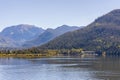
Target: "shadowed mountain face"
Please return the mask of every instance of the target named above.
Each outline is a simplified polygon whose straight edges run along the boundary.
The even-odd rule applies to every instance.
[[[11,39],[3,36],[0,36],[0,47],[16,47],[16,46],[15,42]]]
[[[72,31],[79,29],[79,27],[73,26],[71,26],[63,25],[55,29],[48,29],[38,37],[37,38],[30,41],[28,41],[22,46],[27,47],[40,46],[42,44],[46,43],[51,40],[57,37],[58,36],[59,36],[67,32]]]
[[[18,25],[5,28],[1,33],[1,36],[4,36],[12,40],[17,44],[21,45],[22,44],[26,41],[31,40],[35,38],[39,35],[45,31],[41,28],[39,28],[35,26],[31,25],[21,24],[22,25]],[[12,43],[11,41],[10,43]]]
[[[64,49],[79,48],[84,48],[82,49],[87,50],[104,51],[108,51],[113,50],[117,52],[118,51],[120,51],[120,9],[116,9],[118,10],[114,10],[107,14],[102,16],[97,19],[92,23],[86,27],[75,31],[66,33],[49,42],[45,44],[38,48],[51,49],[62,49],[66,48]]]

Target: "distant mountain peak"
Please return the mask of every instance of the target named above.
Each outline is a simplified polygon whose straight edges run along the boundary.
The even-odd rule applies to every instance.
[[[119,13],[120,15],[120,9],[116,9],[109,12],[110,13],[116,14]]]
[[[65,24],[60,27],[69,27],[71,26]]]
[[[36,27],[36,28],[41,28],[34,25],[29,25],[29,24],[19,24],[19,25],[13,25],[13,26],[9,26],[14,28],[18,28],[18,29],[28,29],[28,28],[33,28]],[[41,29],[42,29],[42,28]]]
[[[14,26],[24,28],[24,27],[31,28],[36,27],[38,26],[27,24],[18,24],[20,25],[16,25]]]
[[[43,33],[44,31],[44,29],[37,27],[33,25],[23,24],[18,24],[20,25],[16,25],[5,28],[1,33],[2,36],[5,36],[11,39],[20,44],[23,44],[25,40],[26,41],[31,40],[35,38],[39,35]]]
[[[17,25],[15,26],[33,26],[35,25],[25,24],[19,24]]]
[[[63,25],[58,27],[55,29],[60,29],[58,30],[65,29],[74,28],[78,28],[78,26],[71,26],[67,25]]]

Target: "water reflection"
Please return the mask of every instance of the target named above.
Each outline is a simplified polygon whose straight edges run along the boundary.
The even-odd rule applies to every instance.
[[[72,57],[63,58],[65,57],[61,58],[47,58],[29,59],[5,58],[1,58],[0,61],[0,80],[119,80],[120,78],[120,58],[118,57],[83,57],[85,58],[76,57],[78,58]]]

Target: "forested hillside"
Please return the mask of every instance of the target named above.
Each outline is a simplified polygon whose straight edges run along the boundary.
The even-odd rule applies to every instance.
[[[103,51],[101,52],[105,51],[111,53],[119,53],[120,51],[120,9],[116,9],[118,10],[114,10],[98,18],[92,23],[86,27],[79,30],[77,30],[73,32],[69,32],[60,36],[44,45],[43,45],[38,48],[45,49],[68,49],[77,48],[81,48],[85,50],[98,51]]]

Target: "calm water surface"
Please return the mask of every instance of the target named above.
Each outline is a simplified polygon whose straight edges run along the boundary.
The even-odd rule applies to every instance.
[[[120,58],[118,57],[86,57],[82,58],[76,57],[78,58],[72,57],[64,57],[60,58],[46,58],[28,59],[10,58],[0,58],[0,80],[120,80]]]

